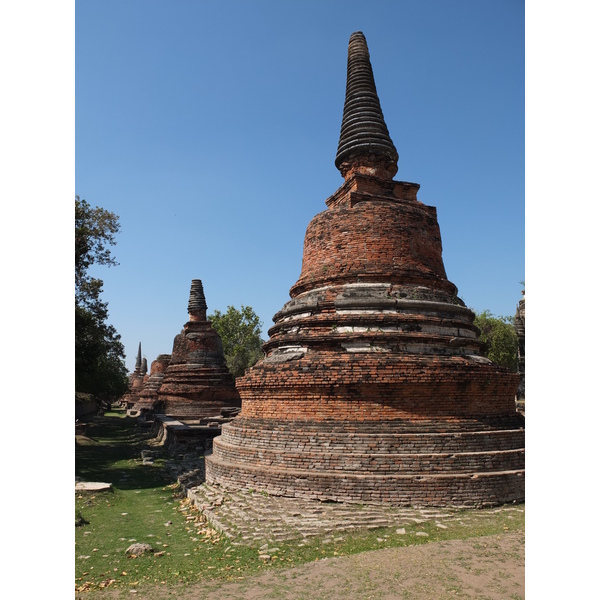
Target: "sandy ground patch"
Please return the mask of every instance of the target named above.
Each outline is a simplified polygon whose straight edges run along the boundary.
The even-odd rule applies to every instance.
[[[266,599],[289,600],[396,600],[401,599],[440,600],[462,598],[475,598],[479,600],[523,600],[525,596],[525,560],[524,533],[519,532],[477,538],[430,543],[417,546],[377,550],[352,556],[326,559],[286,570],[273,570],[235,582],[220,582],[212,581],[173,588],[155,588],[151,591],[134,593],[105,590],[102,598],[130,597],[159,599],[173,597],[183,600],[262,600]]]

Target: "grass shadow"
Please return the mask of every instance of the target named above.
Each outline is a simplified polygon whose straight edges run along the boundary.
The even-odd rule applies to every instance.
[[[153,464],[143,464],[141,452],[152,435],[148,430],[138,427],[134,418],[107,415],[97,417],[86,423],[86,436],[76,436],[75,461],[75,475],[86,481],[98,481],[112,484],[114,489],[141,489],[158,487],[172,482],[163,467],[164,460],[159,459]]]

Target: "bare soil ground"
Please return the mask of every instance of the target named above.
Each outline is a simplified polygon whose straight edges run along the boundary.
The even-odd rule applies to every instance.
[[[101,594],[83,595],[87,598],[139,597],[157,599],[176,597],[180,600],[261,600],[266,599],[289,600],[334,600],[338,599],[359,600],[396,600],[400,599],[441,600],[461,598],[475,598],[479,600],[523,600],[525,596],[525,567],[524,532],[431,543],[416,546],[378,550],[351,556],[321,560],[295,568],[283,570],[276,569],[235,582],[223,582],[211,581],[174,588],[159,587],[136,594],[131,591],[106,590]]]

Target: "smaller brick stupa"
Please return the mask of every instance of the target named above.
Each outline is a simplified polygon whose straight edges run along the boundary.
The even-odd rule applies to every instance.
[[[181,333],[175,337],[170,361],[158,391],[158,401],[155,406],[155,411],[182,420],[190,420],[201,419],[219,414],[223,407],[241,407],[241,401],[235,386],[235,381],[227,367],[220,337],[207,318],[207,306],[201,279],[192,280],[188,308],[189,319]]]
[[[135,367],[133,372],[129,377],[129,386],[128,391],[122,398],[121,403],[124,404],[127,409],[131,409],[134,405],[144,385],[147,374],[147,363],[146,358],[142,359],[141,341],[138,347],[138,353],[136,359]]]
[[[135,389],[141,387],[143,381],[142,364],[142,354],[141,341],[138,347],[138,351],[134,371],[131,375],[129,381],[130,385],[130,389]]]
[[[155,406],[158,401],[158,391],[161,385],[167,368],[171,359],[171,354],[161,354],[151,363],[150,373],[135,401],[131,410],[131,414],[149,413],[154,412]]]

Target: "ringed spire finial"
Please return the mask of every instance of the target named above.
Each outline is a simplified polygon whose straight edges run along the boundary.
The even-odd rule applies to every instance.
[[[201,279],[193,279],[191,283],[191,287],[188,305],[188,313],[191,315],[204,316],[206,319],[206,314],[207,306]]]
[[[365,37],[362,32],[354,32],[350,37],[348,48],[347,83],[341,131],[335,164],[345,178],[357,171],[390,179],[397,173],[398,153],[392,141],[385,123],[375,85],[369,53]]]

